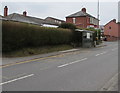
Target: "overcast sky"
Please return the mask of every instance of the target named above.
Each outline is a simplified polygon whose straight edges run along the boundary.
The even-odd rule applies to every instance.
[[[64,20],[65,20],[65,17],[71,14],[76,12],[81,11],[81,10],[84,6],[87,10],[87,14],[88,13],[96,17],[97,17],[97,2],[2,2],[2,6],[0,7],[3,9],[0,9],[0,15],[3,15],[4,7],[4,6],[8,6],[9,10],[8,11],[9,14],[13,13],[17,13],[22,14],[23,11],[27,11],[27,15],[30,16],[38,17],[39,18],[43,18],[43,19],[49,16],[52,17],[58,18]],[[113,19],[117,19],[118,21],[118,2],[100,2],[100,24],[103,25],[107,23],[108,22]]]

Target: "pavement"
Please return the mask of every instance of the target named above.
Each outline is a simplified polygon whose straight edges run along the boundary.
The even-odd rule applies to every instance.
[[[2,58],[2,64],[0,64],[0,66],[3,65],[1,66],[15,63],[23,62],[24,61],[36,59],[41,58],[49,57],[57,55],[62,55],[60,54],[72,52],[81,51],[81,52],[85,50],[89,50],[92,48],[74,48],[76,49],[72,49],[63,51],[54,52],[45,54],[35,55],[24,57],[18,57],[8,58],[6,57]],[[103,43],[101,44],[96,46],[96,48],[107,46],[107,44]]]
[[[2,59],[3,63],[1,67],[2,69],[2,81],[0,84],[1,87],[2,85],[2,90],[5,91],[101,91],[110,90],[108,91],[116,90],[117,92],[117,84],[114,82],[117,82],[115,78],[117,77],[118,69],[118,43],[116,42],[104,42],[103,44],[98,46],[95,48],[85,49],[81,48],[73,49],[74,50],[61,51],[47,54],[31,56],[30,57],[12,58],[4,58]],[[116,86],[112,88],[109,88],[113,86]]]

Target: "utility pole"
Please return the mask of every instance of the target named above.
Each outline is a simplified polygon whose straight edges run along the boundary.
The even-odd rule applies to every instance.
[[[98,5],[97,12],[98,24],[98,28],[99,26],[99,0],[98,1]]]
[[[99,37],[98,34],[99,35],[98,31],[99,33],[99,0],[98,1],[97,10],[97,14],[98,24],[97,35],[97,37]]]

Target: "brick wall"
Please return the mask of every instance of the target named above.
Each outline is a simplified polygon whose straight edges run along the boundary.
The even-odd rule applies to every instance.
[[[105,36],[107,37],[107,41],[114,41],[118,40],[118,37],[110,36]]]
[[[86,16],[88,17],[76,17],[76,20],[75,25],[78,27],[82,28],[86,28],[91,25],[92,26],[96,28],[98,28],[98,26],[93,24],[90,24],[90,17]],[[66,22],[69,23],[73,23],[73,18],[72,17],[68,17],[67,19],[66,17]]]
[[[75,21],[76,19],[75,24],[75,25],[82,28],[87,28],[87,21],[90,21],[86,19],[88,18],[86,17],[76,17]],[[73,18],[72,17],[70,18],[66,18],[66,22],[69,23],[73,23]]]
[[[120,39],[120,22],[118,25],[118,35]]]
[[[66,18],[66,22],[69,23],[73,23],[73,18]]]

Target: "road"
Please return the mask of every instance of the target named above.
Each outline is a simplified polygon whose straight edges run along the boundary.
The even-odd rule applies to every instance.
[[[108,41],[107,46],[97,48],[87,49],[82,51],[78,51],[60,54],[61,55],[53,56],[48,58],[36,60],[34,60],[30,62],[25,62],[8,66],[3,67],[2,70],[2,81],[0,84],[0,86],[2,86],[3,91],[99,91],[104,85],[110,81],[110,79],[114,77],[118,72],[118,43],[116,42],[109,42]]]

